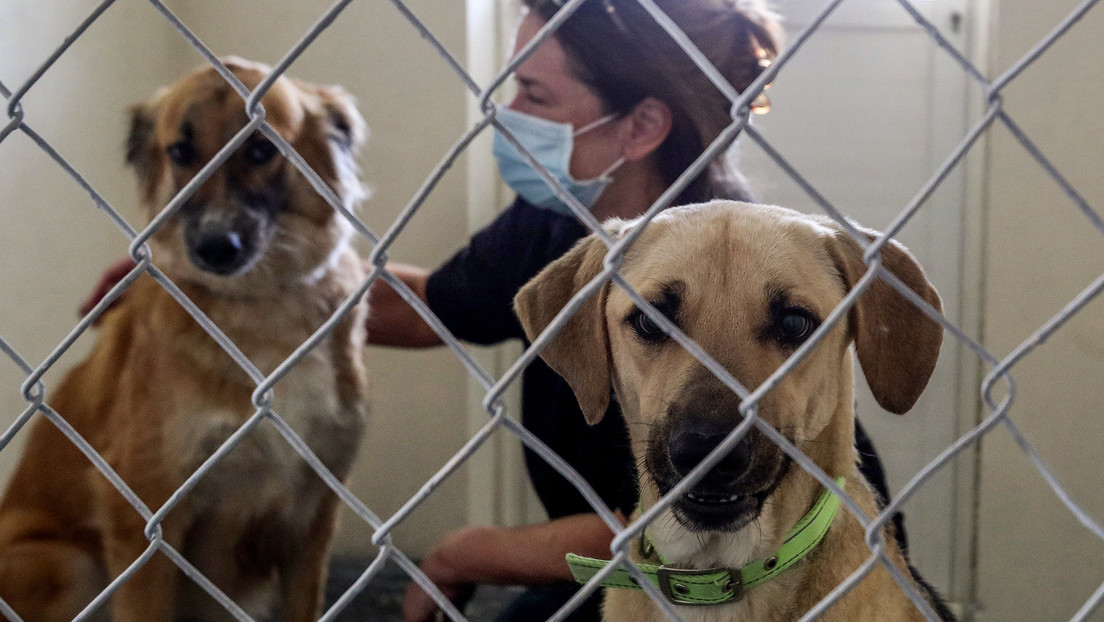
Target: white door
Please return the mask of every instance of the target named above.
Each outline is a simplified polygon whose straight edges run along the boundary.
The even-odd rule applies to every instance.
[[[849,0],[827,19],[781,72],[769,92],[774,108],[752,121],[770,143],[830,203],[865,226],[881,230],[888,226],[928,181],[967,133],[968,93],[980,90],[950,56],[895,2],[888,0]],[[977,358],[963,355],[956,341],[947,336],[936,373],[916,409],[901,418],[879,409],[858,373],[858,412],[887,468],[893,494],[975,422],[977,385],[972,379]],[[942,296],[947,317],[976,336],[977,289],[969,285],[976,278],[977,226],[967,201],[967,177],[960,166],[898,236],[918,258]],[[970,594],[969,554],[972,529],[973,452],[950,464],[922,487],[904,509],[912,559],[924,576],[954,601]],[[749,177],[756,199],[818,214],[821,208],[745,136],[741,141],[741,170]],[[933,0],[914,3],[959,50],[966,52],[969,9],[965,0]],[[788,39],[792,41],[827,4],[824,0],[780,0],[775,6],[784,17]]]

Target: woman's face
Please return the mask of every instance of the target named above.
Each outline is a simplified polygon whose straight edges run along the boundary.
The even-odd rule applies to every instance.
[[[527,114],[558,122],[571,124],[576,130],[605,116],[600,99],[586,84],[573,75],[569,68],[567,56],[557,39],[553,36],[545,40],[516,70],[517,93],[508,108]],[[599,176],[621,157],[618,135],[618,119],[599,126],[575,138],[570,167],[571,175],[576,179],[589,179]],[[545,22],[531,12],[520,23],[516,37],[515,54],[531,40]]]

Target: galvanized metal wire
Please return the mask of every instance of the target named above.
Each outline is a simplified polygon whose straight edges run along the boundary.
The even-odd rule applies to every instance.
[[[613,563],[590,580],[551,620],[564,620],[617,566],[626,567],[669,619],[681,620],[679,613],[628,559],[631,542],[754,428],[769,437],[797,464],[833,492],[864,527],[871,557],[802,618],[815,620],[879,565],[887,569],[925,618],[938,620],[934,610],[888,558],[882,532],[887,521],[937,472],[1000,425],[1006,429],[1062,503],[1090,533],[1104,541],[1104,528],[1073,498],[1008,414],[1015,398],[1014,367],[1104,291],[1104,275],[1096,279],[1022,344],[1004,357],[990,352],[881,266],[880,250],[903,230],[994,124],[1003,124],[1094,227],[1104,234],[1104,221],[1004,108],[1002,92],[1098,3],[1085,0],[1004,74],[991,81],[907,0],[896,1],[984,93],[988,109],[879,238],[869,241],[747,120],[751,105],[845,0],[830,0],[781,54],[743,93],[737,93],[653,0],[636,0],[730,101],[731,123],[645,213],[638,226],[615,239],[497,120],[493,96],[526,58],[587,0],[570,0],[493,79],[481,87],[424,23],[402,0],[391,3],[479,101],[484,116],[451,147],[386,232],[376,236],[267,122],[260,100],[274,82],[341,14],[352,0],[340,0],[324,13],[276,65],[271,76],[252,90],[247,89],[201,40],[162,1],[149,2],[241,96],[249,121],[144,228],[136,229],[59,153],[25,121],[23,99],[87,29],[112,7],[113,0],[98,4],[14,92],[0,82],[8,119],[0,133],[0,145],[17,130],[27,136],[91,197],[93,205],[130,239],[130,254],[137,264],[38,365],[30,363],[0,336],[0,351],[25,374],[20,389],[28,407],[0,437],[0,452],[34,417],[44,417],[64,434],[142,517],[150,547],[80,614],[78,620],[88,619],[155,554],[162,553],[237,620],[250,620],[247,614],[162,539],[161,526],[166,515],[254,428],[272,425],[341,501],[373,530],[372,543],[380,550],[372,563],[321,619],[330,621],[392,561],[433,597],[449,620],[465,620],[461,613],[392,541],[392,531],[478,450],[495,430],[505,429],[569,480],[615,534],[610,550]],[[646,225],[741,134],[751,140],[823,210],[864,248],[868,271],[807,342],[760,386],[747,388],[643,298],[619,273],[621,262]],[[607,284],[621,288],[648,316],[742,399],[743,422],[678,485],[632,523],[624,527],[589,484],[567,463],[510,415],[503,396],[579,308]],[[466,348],[418,297],[386,268],[387,253],[451,166],[488,126],[500,129],[587,227],[609,247],[602,272],[578,292],[520,358],[497,379],[482,368]],[[262,133],[301,171],[319,194],[371,245],[369,274],[326,323],[271,373],[265,376],[159,268],[147,241],[254,131]],[[990,368],[979,391],[988,414],[917,473],[878,515],[869,517],[823,470],[758,415],[758,403],[804,359],[878,278],[897,290]],[[485,391],[486,424],[392,516],[382,520],[344,485],[272,407],[272,388],[344,319],[371,285],[382,278],[424,319]],[[255,384],[252,400],[255,411],[159,508],[148,508],[103,458],[47,402],[43,379],[105,310],[143,273],[152,276],[240,366]],[[1104,598],[1103,583],[1071,619],[1086,620]],[[21,617],[1,600],[0,613],[14,621]],[[993,390],[1005,386],[1001,399]]]

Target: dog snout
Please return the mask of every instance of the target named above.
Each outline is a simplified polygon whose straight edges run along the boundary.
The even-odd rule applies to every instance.
[[[188,229],[188,249],[193,263],[202,270],[221,275],[227,275],[239,271],[248,261],[248,240],[246,234],[222,223],[209,223],[205,225],[197,225]]]
[[[688,419],[679,423],[672,432],[668,448],[671,464],[680,475],[685,476],[700,463],[719,445],[725,440],[733,428],[716,422],[700,419]],[[730,483],[748,470],[751,462],[752,446],[750,435],[745,435],[733,448],[720,459],[701,481],[702,485],[711,486],[723,485]]]
[[[196,246],[195,253],[202,263],[214,271],[223,273],[231,271],[239,263],[244,251],[244,247],[240,235],[232,231],[218,231],[204,235]]]

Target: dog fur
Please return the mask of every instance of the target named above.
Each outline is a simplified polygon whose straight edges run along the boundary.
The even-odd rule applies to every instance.
[[[749,389],[756,388],[781,366],[866,272],[862,250],[835,222],[776,207],[719,201],[708,204],[669,209],[655,218],[626,253],[620,272],[635,289]],[[652,506],[738,425],[740,399],[641,312],[622,289],[607,284],[581,307],[540,354],[571,385],[590,424],[599,421],[608,407],[611,386],[623,410],[637,463],[644,506]],[[905,413],[917,401],[935,367],[942,340],[942,328],[881,280],[875,280],[853,309],[798,366],[760,400],[758,413],[832,477],[846,477],[845,490],[870,517],[879,512],[879,501],[856,467],[851,343],[877,401],[890,412]],[[661,557],[676,568],[736,568],[772,554],[824,488],[754,427],[711,471],[647,528]],[[748,589],[742,599],[721,605],[678,608],[688,622],[797,620],[870,557],[859,522],[842,506],[824,539],[805,558],[767,583]],[[608,248],[592,235],[525,285],[515,300],[517,312],[530,339],[536,338],[574,294],[601,272]],[[880,564],[820,619],[829,621],[924,619]],[[667,619],[644,592],[609,589],[603,609],[606,622],[647,622]],[[903,247],[893,241],[883,249],[883,264],[937,310],[942,303],[918,264]],[[891,533],[886,533],[887,555],[906,577],[914,577]],[[951,615],[919,578],[915,583],[943,616]],[[614,220],[605,227],[618,238],[635,223]]]
[[[256,133],[152,237],[153,260],[264,374],[269,374],[318,328],[363,281],[363,267],[350,243],[352,230],[266,138]],[[106,315],[91,355],[67,375],[47,400],[103,457],[153,512],[256,410],[250,399],[256,384],[152,277],[142,276]],[[338,500],[267,420],[252,430],[169,512],[162,525],[163,538],[249,614],[258,619],[314,620],[318,612]],[[51,423],[41,417],[34,423],[26,449],[0,506],[0,595],[28,622],[70,620],[149,547],[143,518]],[[243,101],[213,69],[204,67],[133,108],[126,158],[137,173],[144,215],[151,219],[247,121]],[[337,476],[345,478],[357,451],[366,415],[365,306],[363,302],[275,385],[273,407]],[[367,129],[351,98],[338,87],[317,86],[280,76],[262,100],[268,120],[351,209],[364,196],[354,159]],[[98,618],[117,621],[228,620],[229,614],[158,552],[117,590]],[[251,90],[269,75],[269,67],[231,57],[225,64]]]

